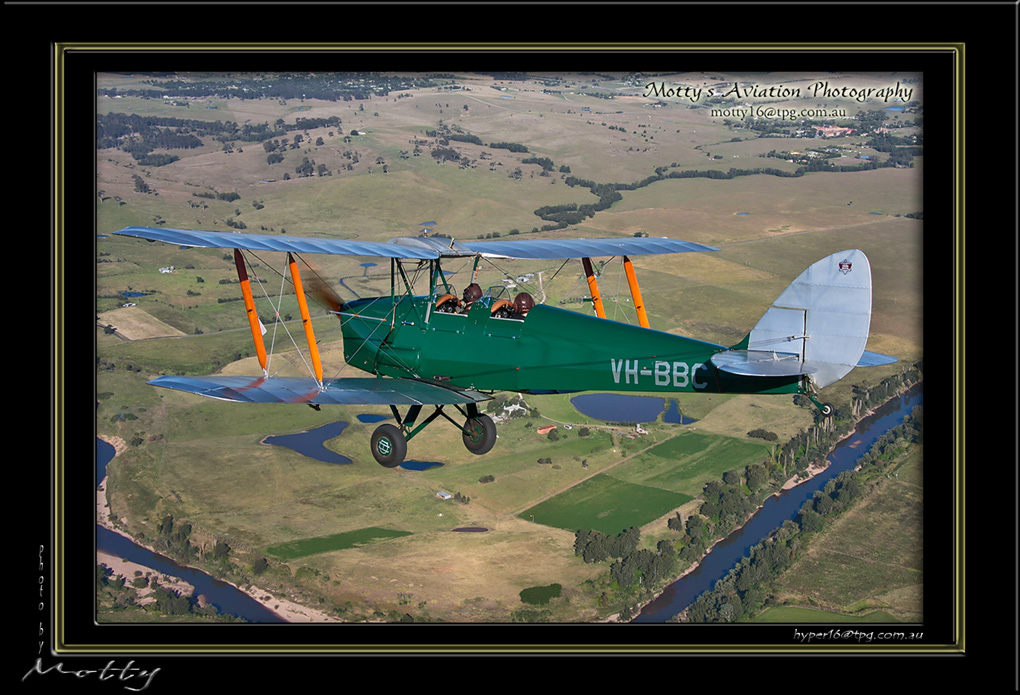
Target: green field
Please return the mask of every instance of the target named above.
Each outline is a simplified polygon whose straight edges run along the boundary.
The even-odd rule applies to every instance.
[[[411,534],[397,530],[377,528],[373,527],[350,532],[315,538],[298,539],[266,548],[267,553],[283,560],[293,560],[311,555],[359,547],[369,543],[375,543]]]
[[[740,440],[704,434],[700,432],[685,432],[648,450],[614,472],[615,476],[632,482],[677,491],[692,498],[698,496],[707,480],[719,480],[727,470],[742,470],[748,465],[762,462],[768,455],[767,449],[753,440]]]
[[[609,475],[600,475],[589,479],[548,501],[532,507],[519,515],[521,518],[571,531],[582,529],[598,530],[608,535],[615,535],[631,527],[640,527],[666,514],[690,500],[689,496],[652,487],[624,482]]]
[[[849,166],[877,154],[864,134],[834,139],[768,137],[677,100],[658,105],[626,76],[540,76],[514,81],[473,74],[442,78],[438,84],[348,101],[206,97],[167,100],[126,94],[146,76],[98,75],[99,88],[115,87],[127,96],[97,100],[98,112],[255,124],[339,116],[342,125],[287,130],[282,162],[270,164],[262,142],[207,136],[196,149],[156,150],[180,157],[166,166],[141,165],[124,149],[97,150],[96,263],[97,426],[99,435],[124,444],[109,470],[108,501],[118,524],[138,538],[151,539],[165,514],[189,522],[198,553],[227,541],[236,583],[252,582],[251,564],[268,556],[270,569],[256,580],[279,594],[346,611],[345,618],[362,619],[413,605],[431,619],[499,622],[522,607],[521,590],[562,585],[563,593],[542,606],[558,620],[591,621],[606,617],[577,598],[576,588],[606,572],[573,556],[573,531],[581,527],[615,533],[631,526],[664,535],[665,519],[697,498],[706,482],[769,457],[769,447],[746,432],[763,427],[786,439],[810,426],[813,414],[785,397],[678,395],[678,403],[694,425],[647,424],[645,434],[592,421],[573,408],[567,395],[527,396],[538,417],[500,422],[498,443],[485,457],[467,453],[455,428],[438,421],[411,441],[407,458],[443,464],[426,470],[381,469],[368,454],[373,425],[357,421],[359,413],[389,415],[388,408],[253,406],[219,402],[144,385],[159,374],[255,374],[259,372],[231,257],[222,250],[180,248],[107,235],[129,224],[228,231],[240,222],[251,232],[379,241],[416,233],[424,221],[456,239],[669,236],[720,247],[718,253],[634,258],[652,327],[723,344],[741,340],[781,290],[809,264],[840,249],[861,248],[871,259],[875,285],[870,348],[911,362],[922,357],[921,220],[905,217],[922,210],[920,166],[810,174],[666,179],[622,191],[620,201],[564,229],[535,233],[545,222],[534,213],[543,206],[594,203],[593,192],[567,183],[568,175],[601,183],[638,183],[658,170],[699,172],[770,166],[789,172],[793,165],[766,155],[772,150],[835,144]],[[274,347],[272,374],[303,375],[305,344],[293,293],[282,283],[278,253],[254,259],[256,307]],[[479,284],[535,272],[529,291],[549,304],[589,312],[578,300],[589,293],[578,264],[537,261],[480,264]],[[389,295],[388,265],[376,259],[318,256],[304,260],[344,298]],[[353,460],[351,465],[326,464],[261,442],[266,435],[292,434],[340,420],[350,424],[327,448]],[[312,306],[326,376],[363,376],[345,364],[338,323],[322,307]],[[618,258],[603,268],[600,284],[611,318],[637,322]],[[822,400],[847,404],[856,379],[876,382],[900,369],[894,365],[860,372],[822,392]],[[469,260],[446,268],[461,289],[472,268]],[[306,157],[329,172],[303,178],[296,168]],[[890,116],[903,134],[920,131],[909,114]],[[858,600],[850,586],[824,601],[843,606]],[[913,577],[909,563],[888,576],[898,585]],[[527,154],[489,146],[496,141],[526,144]],[[431,152],[452,146],[461,158],[439,160]],[[548,423],[558,425],[556,442],[535,431]],[[466,502],[439,499],[439,490],[460,494]],[[448,138],[453,135],[477,135],[483,145]],[[524,159],[550,158],[552,171]],[[486,529],[477,533],[452,533],[461,526]],[[809,594],[808,585],[789,588],[791,594]],[[843,542],[866,547],[864,535]],[[887,76],[859,76],[869,85]]]

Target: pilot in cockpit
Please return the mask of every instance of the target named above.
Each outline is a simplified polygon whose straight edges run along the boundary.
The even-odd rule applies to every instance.
[[[480,287],[477,283],[471,283],[464,289],[462,306],[460,312],[466,314],[474,302],[481,298],[483,293]]]
[[[513,309],[510,318],[521,320],[525,318],[530,310],[535,304],[532,296],[527,292],[520,292],[515,298],[513,304]]]

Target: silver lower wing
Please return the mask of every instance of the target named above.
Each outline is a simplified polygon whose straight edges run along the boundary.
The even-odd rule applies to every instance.
[[[190,377],[162,376],[148,382],[148,384],[226,401],[248,403],[278,403],[324,405],[456,405],[489,400],[490,396],[475,391],[449,388],[421,381],[397,378],[341,378],[324,381],[323,388],[319,388],[307,378],[222,376]]]

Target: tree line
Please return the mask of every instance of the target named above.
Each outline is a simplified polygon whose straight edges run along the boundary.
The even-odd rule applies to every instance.
[[[865,495],[869,484],[880,477],[893,459],[894,454],[912,445],[922,443],[923,409],[917,406],[903,423],[881,436],[860,459],[859,469],[844,472],[830,481],[801,507],[795,520],[788,520],[771,536],[753,547],[745,558],[711,589],[698,597],[687,609],[684,616],[685,622],[731,622],[750,617],[774,603],[774,583],[794,561],[813,533],[821,530]]]
[[[289,132],[324,127],[339,128],[342,122],[338,116],[323,118],[298,118],[294,124],[287,124],[281,118],[271,125],[267,122],[238,124],[230,121],[202,121],[169,117],[145,116],[134,114],[110,113],[97,116],[97,149],[117,148],[128,153],[141,164],[152,166],[161,166],[176,161],[177,157],[165,154],[151,155],[152,151],[158,149],[193,149],[203,145],[202,137],[210,137],[225,143],[237,141],[246,142],[263,142],[286,137]],[[296,135],[295,142],[301,142],[300,135]]]
[[[222,79],[180,80],[149,78],[141,82],[158,89],[158,97],[154,96],[157,92],[150,88],[136,89],[112,88],[96,90],[101,97],[129,96],[145,98],[219,97],[247,100],[262,98],[337,101],[367,100],[375,96],[385,96],[394,91],[438,86],[439,75],[396,75],[353,72],[355,73],[288,73],[254,74],[248,77],[237,75]]]
[[[604,607],[611,599],[633,605],[652,595],[676,575],[679,565],[697,562],[714,542],[741,526],[769,496],[780,490],[789,477],[806,470],[812,463],[823,461],[837,442],[852,431],[863,414],[922,380],[922,366],[920,361],[872,386],[866,381],[854,386],[851,405],[837,408],[831,416],[822,418],[808,398],[795,402],[816,412],[816,423],[776,448],[766,460],[723,473],[722,479],[706,482],[698,511],[684,518],[678,511],[667,522],[667,528],[677,536],[661,540],[654,551],[638,548],[640,532],[635,527],[614,536],[583,528],[575,533],[574,552],[586,562],[611,562],[607,588],[600,599]],[[735,620],[763,606],[768,594],[763,582],[775,576],[793,560],[800,532],[819,530],[827,517],[842,511],[863,493],[863,480],[850,472],[833,479],[800,511],[796,522],[788,522],[771,538],[756,546],[738,568],[742,570],[728,581],[719,581],[719,594],[701,598],[689,609],[687,619],[693,621]],[[881,439],[862,460],[863,473],[875,455],[881,456],[888,441],[904,436],[920,440],[920,411],[916,411],[907,423]],[[770,440],[769,432],[753,430],[747,434]],[[625,606],[621,615],[629,618],[631,609]]]

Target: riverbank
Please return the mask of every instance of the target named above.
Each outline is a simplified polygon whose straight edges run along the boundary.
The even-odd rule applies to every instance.
[[[299,604],[293,601],[275,596],[267,590],[252,585],[246,589],[230,584],[278,616],[286,622],[297,623],[309,622],[322,623],[341,621],[322,612]],[[161,585],[177,590],[183,595],[191,595],[196,587],[178,578],[172,577],[154,569],[97,550],[97,564],[103,563],[112,569],[115,575],[124,577],[126,583],[130,583],[139,571],[143,575],[150,574],[159,577]],[[106,494],[107,477],[104,477],[96,490],[97,510],[97,523],[107,529],[152,552],[159,552],[154,549],[139,542],[114,526],[110,520],[110,510]],[[117,455],[126,450],[126,443],[120,438],[100,435],[100,439],[114,447]],[[140,592],[142,596],[147,596],[148,592]]]
[[[820,462],[786,481],[781,489],[764,498],[743,524],[717,540],[678,578],[661,589],[659,595],[643,604],[635,622],[676,622],[699,596],[706,592],[752,549],[756,539],[767,540],[790,518],[796,519],[799,509],[821,491],[823,486],[845,471],[860,469],[862,457],[884,433],[900,424],[922,400],[921,381],[900,390],[882,403],[860,414],[851,431],[834,442]],[[705,570],[693,578],[686,578],[697,570]]]
[[[919,382],[900,391],[882,404],[861,414],[850,431],[834,441],[822,460],[788,479],[781,487],[761,500],[741,524],[713,542],[682,574],[666,583],[657,594],[639,607],[636,622],[674,622],[684,615],[687,606],[699,595],[706,591],[746,554],[754,542],[747,539],[767,539],[786,520],[796,517],[798,508],[832,478],[844,471],[859,469],[861,456],[870,449],[877,435],[886,430],[874,428],[881,421],[881,428],[890,427],[890,418],[901,418],[911,410],[903,405],[920,402]],[[698,571],[697,578],[687,576]],[[695,508],[684,515],[696,513]]]
[[[697,570],[705,559],[713,550],[719,544],[728,538],[730,534],[737,532],[763,508],[767,500],[795,487],[807,483],[813,478],[822,473],[830,466],[826,457],[825,465],[811,464],[804,472],[796,474],[787,480],[781,488],[764,498],[758,506],[750,513],[741,526],[731,531],[725,536],[718,538],[709,546],[705,550],[703,554],[694,561],[681,573],[665,583],[663,590],[671,586]],[[651,598],[637,607],[636,614],[639,614],[660,597],[661,593]],[[620,622],[618,614],[614,614],[601,621],[607,623]]]

